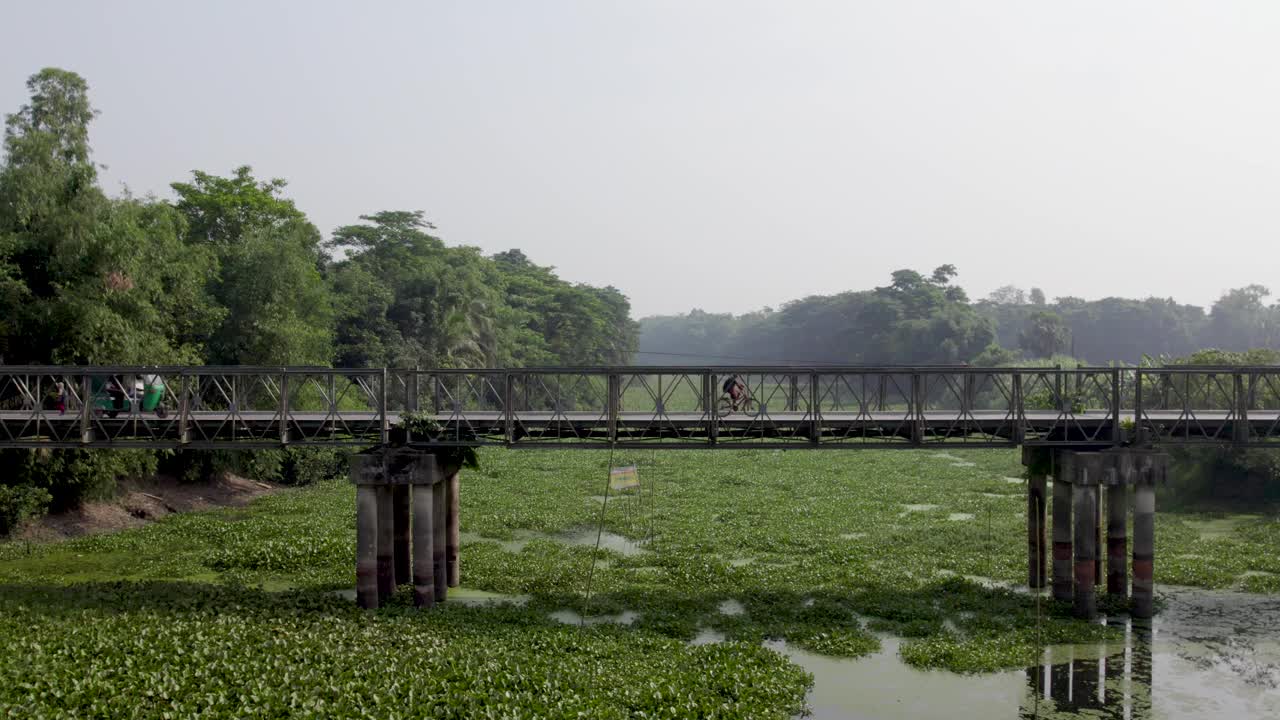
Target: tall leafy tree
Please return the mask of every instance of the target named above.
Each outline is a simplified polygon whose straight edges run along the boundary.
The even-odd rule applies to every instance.
[[[1019,345],[1031,358],[1049,358],[1067,349],[1070,337],[1070,330],[1057,313],[1040,311],[1033,314],[1029,317],[1019,337]]]
[[[191,182],[171,184],[178,197],[176,207],[187,222],[189,246],[214,254],[217,269],[209,275],[208,290],[225,312],[221,322],[207,337],[207,360],[214,364],[270,365],[285,364],[330,364],[333,353],[333,311],[329,288],[321,271],[326,259],[322,250],[320,233],[282,192],[287,185],[281,179],[258,181],[248,166],[241,166],[229,178],[196,171]]]
[[[150,363],[196,361],[200,354],[199,338],[219,316],[201,287],[211,259],[204,251],[188,252],[182,243],[183,219],[168,206],[154,201],[106,198],[98,186],[87,129],[95,113],[89,103],[87,83],[75,73],[48,67],[27,81],[32,100],[16,113],[7,116],[4,141],[5,157],[0,178],[0,296],[9,304],[0,339],[6,362],[109,363]]]
[[[1221,348],[1227,350],[1241,350],[1260,347],[1273,347],[1276,339],[1276,307],[1267,307],[1266,300],[1270,295],[1270,289],[1261,285],[1255,284],[1228,291],[1214,304],[1205,329],[1203,345]]]
[[[432,228],[420,211],[387,211],[361,217],[365,223],[337,228],[329,247],[345,252],[347,256],[330,269],[337,295],[339,361],[359,365],[428,366],[486,364],[497,355],[497,331],[494,309],[503,302],[498,289],[486,283],[483,258],[471,248],[447,248],[440,239],[426,232]],[[377,345],[363,345],[360,341],[368,327],[377,327],[383,338]],[[360,296],[361,288],[375,282],[386,288],[371,297]]]
[[[7,363],[142,364],[200,362],[200,339],[217,321],[219,314],[204,292],[204,278],[211,266],[209,253],[184,247],[185,221],[172,207],[156,201],[106,197],[99,187],[89,141],[89,125],[95,114],[89,102],[87,82],[73,72],[48,67],[29,79],[30,102],[5,118],[4,161],[0,168],[0,342],[0,359]],[[12,449],[0,453],[0,462],[7,470],[0,483],[27,489],[5,496],[39,500],[61,509],[87,499],[111,494],[117,477],[154,472],[156,456],[151,452],[62,450],[39,453]]]

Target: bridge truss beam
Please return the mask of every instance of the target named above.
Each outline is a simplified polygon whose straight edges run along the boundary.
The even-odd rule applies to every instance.
[[[513,447],[608,448],[774,448],[821,449],[1038,446],[1095,449],[1128,445],[1185,444],[1275,445],[1280,442],[1280,368],[1173,367],[1169,368],[775,367],[627,367],[415,370],[369,369],[212,367],[75,367],[1,366],[0,371],[0,447],[75,448],[261,448],[290,446],[365,447],[407,443],[423,447],[502,445]],[[726,380],[740,377],[747,393],[735,403],[722,390]],[[421,420],[412,433],[399,426],[410,411]],[[133,391],[139,377],[147,379],[142,389]]]

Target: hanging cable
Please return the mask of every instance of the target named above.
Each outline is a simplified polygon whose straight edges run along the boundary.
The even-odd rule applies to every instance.
[[[606,480],[601,512],[598,525],[597,539],[593,551],[586,586],[586,597],[583,609],[583,613],[580,617],[580,627],[585,626],[591,595],[593,577],[599,550],[601,543],[609,495],[613,453],[614,453],[614,444],[610,443],[605,475]]]

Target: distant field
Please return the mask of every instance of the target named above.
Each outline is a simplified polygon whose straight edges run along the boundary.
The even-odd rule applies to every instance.
[[[1025,666],[1037,657],[1035,601],[1015,588],[1025,581],[1025,500],[1016,453],[1008,451],[849,453],[750,451],[617,452],[612,464],[637,464],[644,485],[642,497],[610,498],[589,607],[583,604],[609,455],[605,452],[485,450],[481,470],[463,474],[463,595],[517,595],[522,604],[465,607],[457,598],[436,612],[416,613],[403,592],[391,609],[363,613],[335,592],[354,587],[353,489],[337,481],[261,499],[246,508],[175,516],[141,529],[46,546],[0,545],[0,639],[9,651],[0,657],[0,716],[200,717],[335,717],[379,707],[406,717],[788,717],[802,709],[808,675],[759,641],[773,637],[822,654],[855,656],[874,651],[886,634],[906,638],[901,654],[908,664],[966,672]],[[1280,523],[1273,519],[1214,520],[1161,514],[1157,526],[1157,582],[1280,592]],[[1040,641],[1056,643],[1098,638],[1108,629],[1071,620],[1046,601]],[[628,628],[605,622],[581,628],[560,622],[568,613],[633,620]],[[724,641],[692,646],[688,640],[709,635]]]

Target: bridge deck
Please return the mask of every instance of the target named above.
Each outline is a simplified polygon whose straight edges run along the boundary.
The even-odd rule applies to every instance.
[[[0,368],[0,447],[260,448],[286,445],[367,446],[406,441],[428,446],[504,444],[509,446],[726,448],[731,447],[841,448],[1048,445],[1094,447],[1133,443],[1228,443],[1252,447],[1280,443],[1280,368],[1073,369],[877,368],[634,368],[411,371],[304,368]],[[161,377],[160,416],[139,396],[126,400],[103,389],[113,383],[132,388],[135,376]],[[723,403],[721,380],[741,376],[756,406],[752,412],[705,411]],[[406,411],[419,408],[416,419],[434,424],[429,434],[408,435],[397,429]]]

